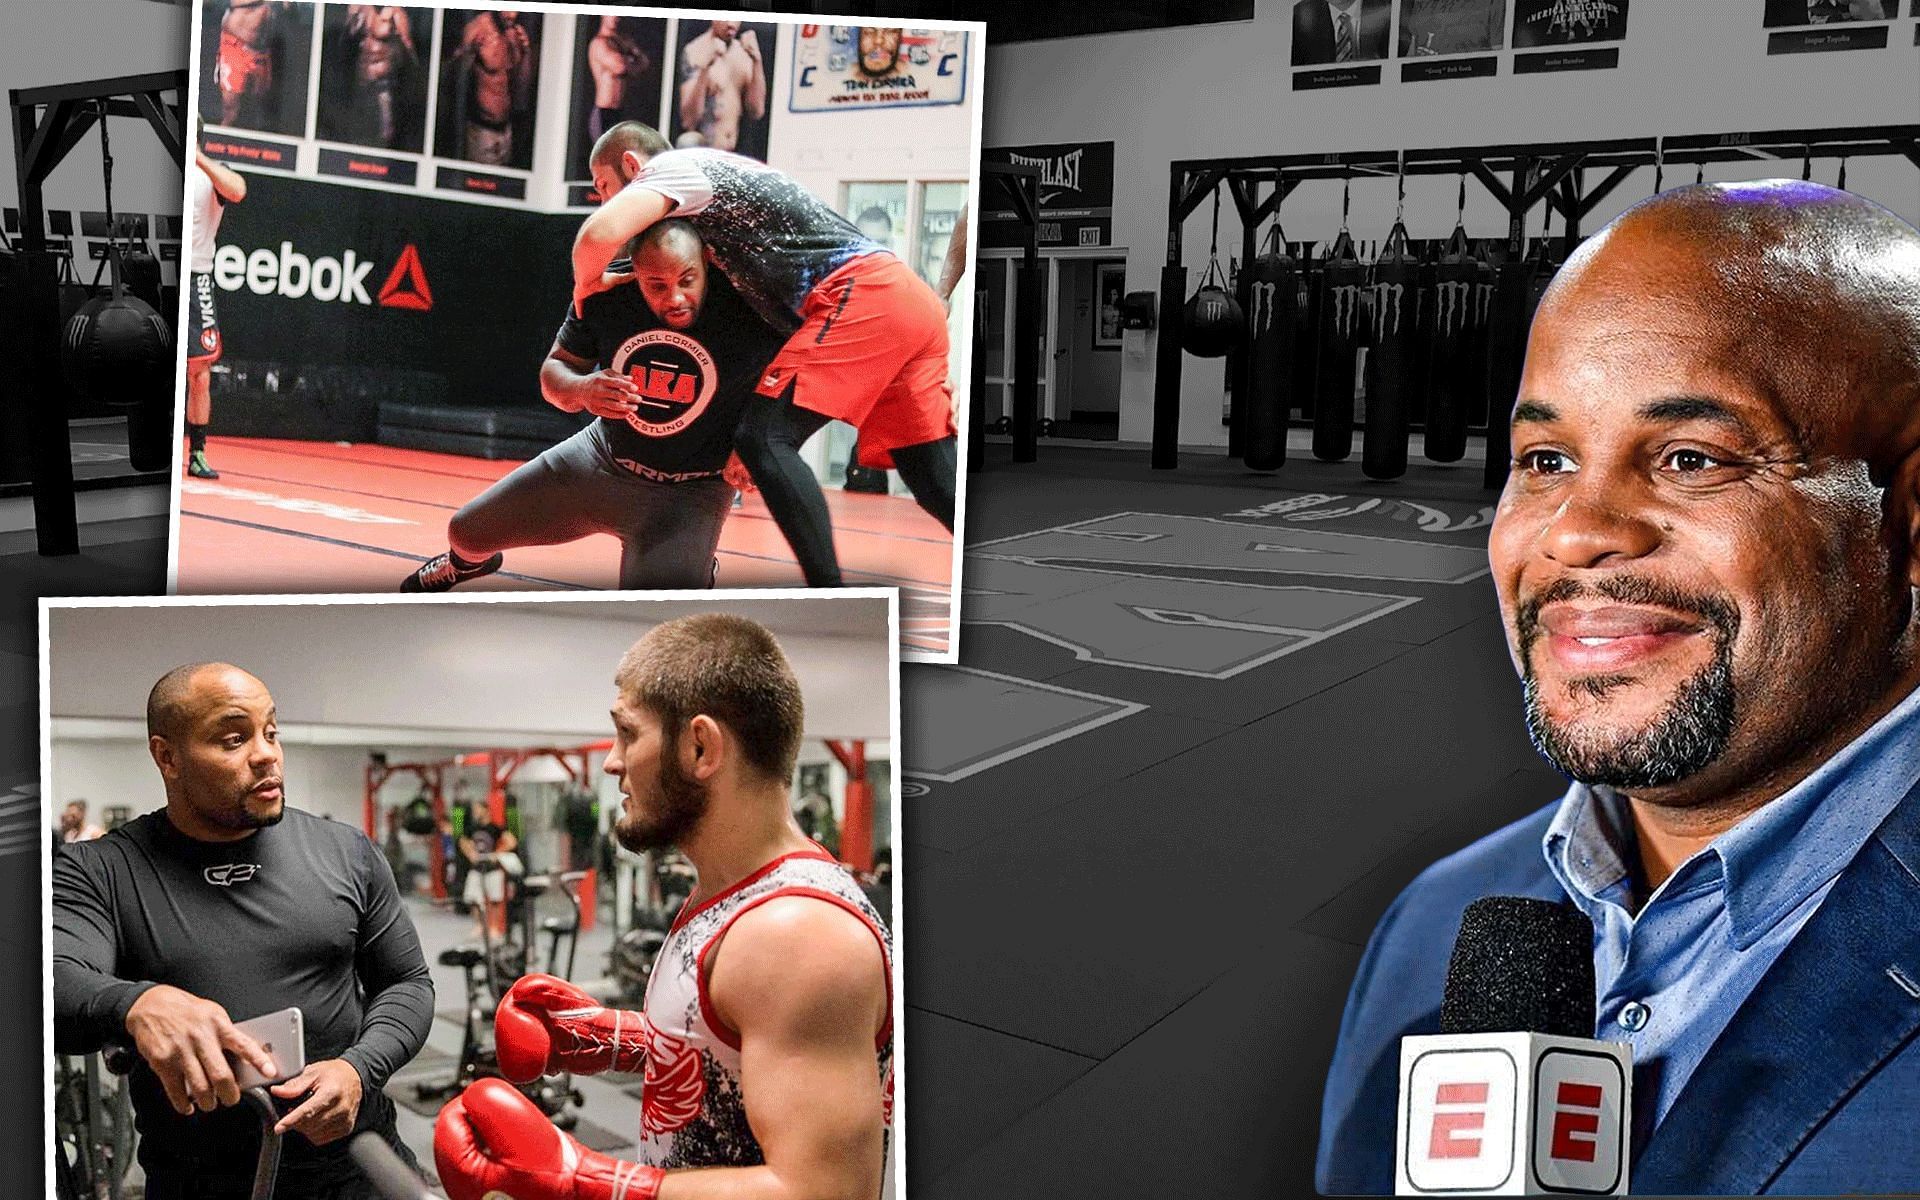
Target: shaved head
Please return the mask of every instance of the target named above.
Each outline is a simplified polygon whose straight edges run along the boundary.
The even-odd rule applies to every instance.
[[[606,130],[594,144],[589,157],[589,168],[617,168],[623,154],[630,151],[636,154],[644,161],[671,148],[669,143],[659,131],[644,123],[636,121],[623,121]]]
[[[628,256],[636,262],[651,252],[663,253],[675,258],[698,259],[704,253],[704,243],[689,221],[682,219],[668,219],[653,224],[632,239],[628,246]]]
[[[198,662],[175,667],[162,676],[150,690],[146,708],[146,720],[149,737],[177,738],[191,721],[198,706],[193,685],[196,678],[206,672],[234,672],[252,679],[249,674],[230,664],[219,662]]]
[[[1554,279],[1534,318],[1512,424],[1513,469],[1492,526],[1489,554],[1535,743],[1566,775],[1626,791],[1673,829],[1711,835],[1807,775],[1920,685],[1920,232],[1866,199],[1812,182],[1776,180],[1674,188],[1632,208],[1579,248]]]
[[[1585,318],[1630,304],[1641,321],[1687,322],[1700,329],[1702,314],[1713,317],[1711,352],[1736,361],[1763,361],[1784,408],[1790,409],[1808,446],[1867,460],[1881,484],[1920,446],[1920,232],[1887,209],[1851,193],[1804,180],[1768,180],[1747,183],[1698,185],[1670,189],[1634,207],[1576,250],[1543,298],[1538,319],[1552,321],[1573,307]]]

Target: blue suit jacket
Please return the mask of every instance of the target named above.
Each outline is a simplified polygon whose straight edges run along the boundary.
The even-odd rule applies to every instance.
[[[1920,876],[1920,788],[1914,789],[1883,822],[1715,1042],[1646,1146],[1632,1146],[1631,1187],[1638,1194],[1817,1194],[1920,1190],[1920,1035]],[[1404,1035],[1436,1033],[1447,964],[1464,907],[1479,897],[1504,894],[1563,900],[1566,895],[1545,865],[1540,842],[1556,807],[1551,805],[1427,869],[1394,901],[1371,938],[1351,989],[1324,1097],[1316,1182],[1323,1193],[1392,1193],[1399,1042]]]

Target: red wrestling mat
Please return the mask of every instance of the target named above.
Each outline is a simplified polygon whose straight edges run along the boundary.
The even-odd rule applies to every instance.
[[[208,458],[222,474],[219,480],[182,479],[177,582],[179,594],[393,591],[418,562],[444,550],[446,521],[457,508],[520,464],[380,446],[210,437]],[[949,644],[951,536],[909,498],[853,494],[827,489],[839,556],[849,585],[899,586],[902,649],[942,655]],[[616,587],[619,547],[612,537],[597,535],[567,545],[511,550],[501,571],[459,590]],[[804,587],[784,538],[756,495],[750,493],[728,520],[721,536],[718,587]]]

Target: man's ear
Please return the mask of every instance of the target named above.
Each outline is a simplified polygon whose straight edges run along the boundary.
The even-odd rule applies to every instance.
[[[175,751],[167,739],[159,735],[151,735],[149,739],[149,749],[151,757],[165,780],[171,781],[177,778],[179,773]]]
[[[719,773],[731,749],[725,728],[709,716],[703,714],[696,716],[689,721],[681,739],[681,766],[684,773],[691,778],[705,782],[712,779]]]

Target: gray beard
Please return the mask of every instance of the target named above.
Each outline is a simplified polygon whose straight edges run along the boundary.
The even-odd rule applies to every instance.
[[[1523,697],[1528,733],[1537,750],[1559,771],[1580,783],[1609,786],[1624,792],[1668,786],[1700,772],[1720,757],[1731,739],[1737,708],[1731,661],[1731,638],[1718,636],[1713,660],[1683,683],[1671,703],[1653,723],[1639,731],[1616,735],[1581,735],[1551,721],[1546,714],[1529,656],[1523,684]],[[1628,682],[1619,676],[1596,676],[1569,683],[1568,690],[1600,698]]]

